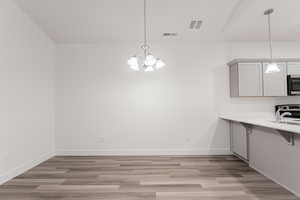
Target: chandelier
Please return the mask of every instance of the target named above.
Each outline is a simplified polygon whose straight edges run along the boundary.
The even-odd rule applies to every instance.
[[[150,72],[155,70],[159,70],[161,68],[165,66],[165,63],[159,58],[154,57],[150,52],[150,46],[148,45],[147,38],[147,4],[146,0],[144,0],[144,41],[141,47],[143,53],[144,54],[140,57],[136,55],[129,58],[127,63],[132,70],[137,71],[143,70],[146,72]]]

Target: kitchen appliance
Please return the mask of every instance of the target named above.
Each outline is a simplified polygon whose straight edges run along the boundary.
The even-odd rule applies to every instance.
[[[283,105],[276,105],[275,108],[275,113],[276,111],[277,113],[278,109],[282,109],[279,111],[280,113],[281,114],[285,113],[283,112],[288,112],[292,114],[292,115],[287,117],[292,118],[299,118],[300,120],[300,104],[285,104]]]
[[[291,96],[300,95],[300,75],[288,75],[287,78],[287,87],[288,95]]]

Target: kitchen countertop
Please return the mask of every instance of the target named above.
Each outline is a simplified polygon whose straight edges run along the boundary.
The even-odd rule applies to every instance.
[[[277,130],[285,131],[300,134],[300,121],[297,125],[282,123],[277,123],[276,124],[274,115],[270,114],[253,114],[255,113],[248,114],[228,113],[223,113],[219,115],[219,118],[226,120],[239,122],[253,125],[258,126],[265,127]],[[295,122],[290,118],[286,118],[286,120],[290,122]]]

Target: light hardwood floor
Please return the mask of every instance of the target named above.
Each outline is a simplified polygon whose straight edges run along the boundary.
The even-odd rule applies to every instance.
[[[166,156],[138,157],[73,157],[68,156],[64,157],[55,157],[45,162],[1,186],[0,187],[0,199],[5,200],[122,200],[234,200],[292,200],[299,199],[285,189],[261,175],[236,158],[232,156],[196,157],[170,157]]]

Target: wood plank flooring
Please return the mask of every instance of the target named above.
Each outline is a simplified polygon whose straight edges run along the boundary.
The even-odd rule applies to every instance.
[[[71,157],[69,156],[63,157],[58,156],[49,160],[6,183],[0,187],[0,200],[294,200],[299,199],[288,191],[250,168],[244,163],[238,159],[232,156],[194,157],[173,157],[163,156],[141,157]]]

